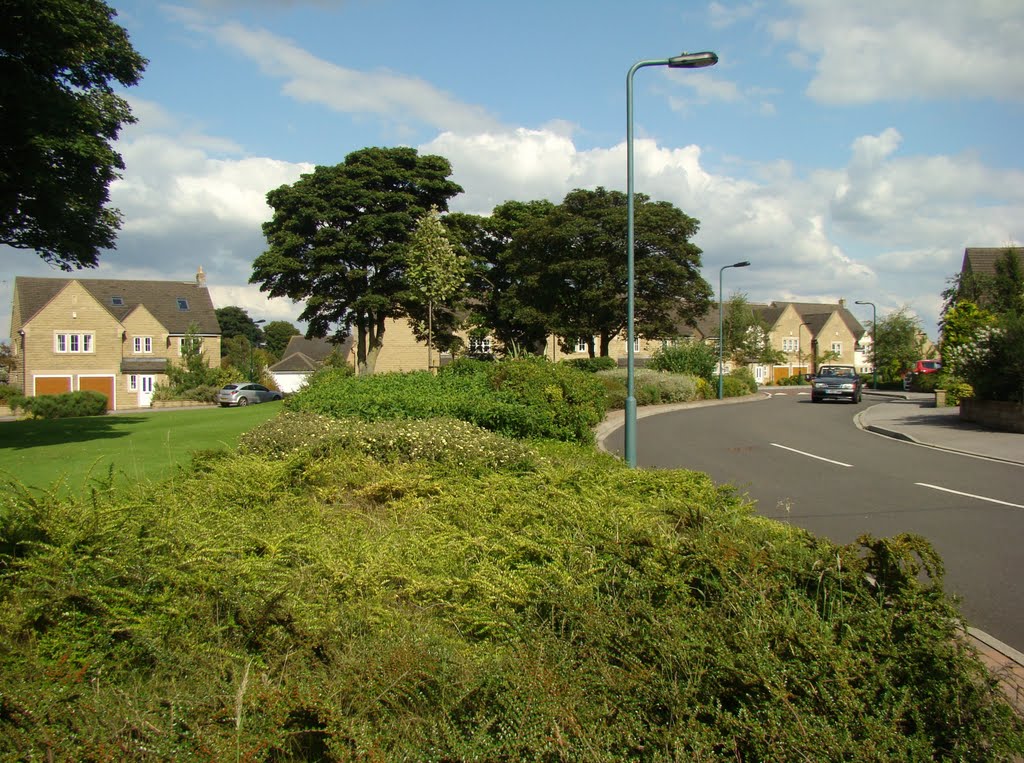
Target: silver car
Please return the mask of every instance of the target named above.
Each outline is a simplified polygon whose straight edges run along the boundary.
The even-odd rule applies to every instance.
[[[245,406],[251,403],[255,404],[282,399],[282,394],[277,391],[273,391],[260,384],[251,382],[238,382],[225,385],[217,394],[217,401],[222,407],[235,406]]]

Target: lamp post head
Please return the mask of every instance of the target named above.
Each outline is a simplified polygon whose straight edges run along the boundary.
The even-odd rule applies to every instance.
[[[752,264],[748,261],[743,261],[735,263],[730,267],[746,267],[751,265]]]
[[[863,301],[857,300],[859,301],[855,301],[855,304],[862,305],[873,305],[873,303],[867,301]]]
[[[682,53],[672,58],[668,59],[668,66],[671,68],[700,68],[712,66],[718,63],[718,57],[716,53],[708,51],[695,53]]]

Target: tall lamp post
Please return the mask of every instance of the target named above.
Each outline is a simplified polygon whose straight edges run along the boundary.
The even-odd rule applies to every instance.
[[[723,274],[725,269],[732,268],[740,268],[750,266],[750,261],[742,261],[733,264],[724,266],[720,269],[719,287],[719,353],[718,376],[718,400],[723,399],[723,365],[724,343],[723,298]]]
[[[802,356],[801,347],[801,335],[800,328],[806,326],[808,330],[809,335],[813,344],[813,332],[810,324],[805,322],[799,325],[798,330],[798,364],[802,363],[801,354]]]
[[[253,381],[259,381],[255,378],[256,374],[254,359],[254,354],[255,342],[250,340],[250,379]],[[252,321],[256,326],[259,332],[259,325],[265,323],[265,319],[261,319]]]
[[[625,404],[624,449],[628,467],[636,468],[636,431],[637,423],[635,389],[635,368],[634,347],[635,337],[634,314],[634,171],[633,148],[633,79],[635,72],[641,68],[651,66],[664,66],[689,69],[713,66],[718,62],[718,56],[712,52],[683,53],[672,58],[638,61],[628,71],[626,81],[626,102],[627,132],[626,137],[627,159],[627,396]]]
[[[877,346],[876,342],[877,320],[877,311],[876,306],[873,302],[867,301],[854,301],[858,305],[870,305],[872,308],[872,355],[873,377],[873,389],[877,392]]]

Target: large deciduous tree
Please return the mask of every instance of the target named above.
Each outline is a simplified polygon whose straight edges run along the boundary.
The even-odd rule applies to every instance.
[[[573,344],[578,336],[588,338],[591,355],[608,356],[611,339],[625,331],[627,320],[627,195],[599,187],[595,190],[574,190],[554,209],[518,232],[513,238],[508,267],[512,277],[510,291],[517,302],[545,316],[552,331]],[[654,202],[642,194],[635,195],[634,264],[635,322],[638,337],[657,338],[676,335],[679,323],[688,323],[708,310],[711,288],[699,273],[701,249],[690,242],[700,223],[667,202]]]
[[[450,180],[451,164],[441,156],[422,155],[412,148],[367,148],[349,154],[341,165],[319,167],[292,184],[268,192],[267,199],[275,214],[262,228],[269,248],[255,260],[251,280],[272,296],[306,301],[299,319],[308,323],[307,336],[325,336],[332,331],[340,337],[356,331],[357,372],[371,374],[383,343],[386,319],[407,316],[411,289],[407,278],[409,240],[417,222],[432,206],[446,211],[448,200],[463,190]]]
[[[276,320],[268,323],[262,328],[267,352],[275,362],[281,359],[291,337],[302,333],[293,324],[287,321]]]
[[[924,356],[925,339],[919,319],[910,313],[907,307],[901,308],[879,320],[873,328],[875,342],[874,349],[877,367],[883,381],[889,382],[899,379],[916,361]]]
[[[147,61],[134,50],[124,29],[113,21],[116,14],[103,0],[0,0],[0,233],[0,243],[17,248],[36,250],[42,259],[65,270],[96,266],[100,249],[114,248],[121,213],[108,206],[110,184],[125,166],[112,145],[123,125],[135,122],[127,102],[113,91],[113,82],[125,87],[138,83]]]
[[[255,345],[262,341],[263,333],[258,324],[250,317],[245,309],[238,306],[227,306],[222,308],[217,308],[215,312],[221,331],[222,342],[221,347],[221,356],[225,357],[228,353],[228,346],[226,340],[241,336],[246,338],[248,345]]]

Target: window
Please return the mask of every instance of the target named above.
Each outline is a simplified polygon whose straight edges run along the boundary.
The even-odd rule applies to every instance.
[[[838,355],[842,355],[842,342],[835,342],[835,341],[831,343],[831,351]]]
[[[782,341],[782,351],[786,353],[795,353],[799,351],[799,338],[785,337]]]
[[[579,337],[576,342],[575,349],[575,353],[584,353],[589,352],[588,339],[587,337]]]
[[[477,338],[471,337],[469,340],[469,354],[488,355],[493,352],[492,341],[490,337],[485,337]]]
[[[129,391],[133,391],[133,392],[138,390],[138,375],[129,375]]]
[[[115,295],[111,297],[111,306],[123,306],[124,302],[123,297]]]
[[[94,353],[93,334],[89,333],[80,334],[78,333],[57,333],[55,336],[55,352],[60,353]]]
[[[177,298],[177,306],[180,311],[188,311],[189,307],[188,300],[185,298]]]
[[[134,353],[139,354],[151,354],[153,351],[153,344],[152,337],[140,337],[134,337]]]
[[[178,344],[178,355],[184,355],[188,348],[188,337],[180,337]],[[193,337],[192,340],[196,351],[202,351],[203,341],[201,337]]]

